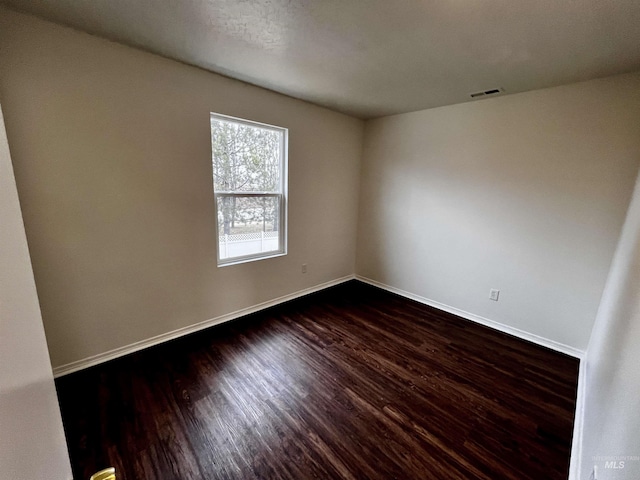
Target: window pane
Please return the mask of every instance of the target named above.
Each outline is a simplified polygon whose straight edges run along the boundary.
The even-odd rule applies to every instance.
[[[279,230],[280,226],[279,209],[280,197],[276,196],[255,197],[229,196],[220,195],[217,199],[217,207],[220,259],[231,258],[268,252],[275,252],[281,250]]]
[[[211,117],[214,190],[218,192],[266,192],[281,193],[281,168],[280,164],[283,132],[236,122],[229,122]]]

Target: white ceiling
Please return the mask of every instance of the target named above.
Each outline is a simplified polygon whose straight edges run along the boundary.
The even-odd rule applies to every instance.
[[[363,118],[368,118],[468,101],[471,92],[502,86],[508,94],[640,69],[640,0],[0,0],[13,8],[270,89]]]

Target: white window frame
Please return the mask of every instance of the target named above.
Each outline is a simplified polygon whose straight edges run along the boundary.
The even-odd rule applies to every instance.
[[[232,192],[215,190],[215,181],[212,175],[214,194],[216,218],[215,222],[216,228],[216,240],[217,266],[222,267],[287,255],[288,201],[288,129],[286,128],[245,119],[211,112],[210,119],[220,121],[243,124],[248,126],[271,130],[281,133],[280,158],[280,192]],[[220,258],[220,234],[218,222],[218,202],[221,197],[255,197],[259,198],[270,197],[275,197],[279,199],[279,233],[278,237],[280,249],[272,251],[228,258]],[[213,150],[211,160],[213,169]]]

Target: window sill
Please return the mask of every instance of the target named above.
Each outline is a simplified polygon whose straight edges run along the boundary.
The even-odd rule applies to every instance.
[[[288,252],[274,252],[269,254],[256,256],[239,257],[230,259],[226,259],[222,261],[218,260],[218,267],[224,267],[236,265],[246,263],[286,256]]]

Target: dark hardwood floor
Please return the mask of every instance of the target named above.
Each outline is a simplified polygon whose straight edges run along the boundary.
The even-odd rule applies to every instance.
[[[187,479],[482,479],[486,480],[567,479],[579,361],[355,281],[277,307],[56,380],[76,480],[82,480],[103,467],[116,466],[119,480]]]

